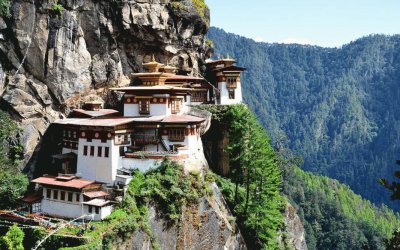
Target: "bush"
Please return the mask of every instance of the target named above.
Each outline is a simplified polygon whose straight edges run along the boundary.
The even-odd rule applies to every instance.
[[[8,0],[0,0],[0,16],[9,17],[10,15],[10,1]]]

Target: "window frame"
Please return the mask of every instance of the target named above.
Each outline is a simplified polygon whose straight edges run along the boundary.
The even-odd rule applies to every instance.
[[[51,199],[52,189],[46,188],[46,197],[47,199]]]
[[[235,89],[229,89],[228,92],[228,98],[231,99],[235,99]]]
[[[139,114],[150,114],[150,99],[140,99],[139,98],[138,103]]]
[[[73,193],[71,192],[67,192],[67,198],[68,202],[73,202]]]
[[[65,201],[66,199],[65,200],[66,196],[66,192],[64,191],[60,191],[60,200]]]
[[[110,148],[108,147],[104,147],[104,156],[105,158],[109,158],[109,157],[110,151],[109,153],[110,149],[109,151]]]
[[[98,146],[97,149],[97,157],[102,157],[102,146]]]
[[[171,112],[172,114],[176,114],[180,112],[181,110],[182,103],[182,99],[171,99]]]
[[[186,136],[185,133],[185,128],[169,128],[168,131],[168,139],[169,141],[178,142],[184,142]]]

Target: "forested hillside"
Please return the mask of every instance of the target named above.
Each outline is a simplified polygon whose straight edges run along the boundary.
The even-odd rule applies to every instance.
[[[230,158],[229,162],[231,169],[226,179],[215,175],[218,184],[227,202],[237,219],[241,231],[250,249],[260,249],[261,245],[267,249],[273,249],[277,232],[282,224],[282,219],[278,211],[286,203],[277,193],[283,176],[282,193],[294,206],[304,225],[306,241],[309,250],[321,249],[344,250],[374,249],[385,250],[384,239],[390,238],[393,232],[400,227],[400,216],[385,206],[378,208],[352,191],[349,187],[327,177],[318,176],[300,169],[296,165],[299,161],[282,142],[273,150],[268,136],[265,130],[261,128],[253,113],[244,105],[226,106],[206,106],[202,107],[213,113],[213,121],[210,131],[203,138],[206,148],[210,146],[207,142],[221,139],[221,129],[225,129],[229,135],[229,144],[225,146]],[[211,167],[215,169],[215,165],[210,161]]]
[[[207,36],[214,41],[216,54],[224,55],[228,54],[238,60],[238,64],[248,68],[242,79],[245,100],[256,113],[275,141],[287,140],[290,148],[304,159],[303,169],[335,178],[347,184],[356,192],[378,204],[383,202],[393,208],[400,209],[400,203],[389,201],[389,193],[376,182],[381,177],[390,178],[396,166],[395,161],[400,155],[400,74],[400,36],[388,36],[376,35],[362,38],[340,48],[324,48],[312,46],[257,43],[250,39],[227,33],[219,29],[211,28]]]
[[[378,208],[360,196],[355,194],[349,187],[327,177],[317,176],[302,170],[295,166],[291,166],[284,169],[284,179],[283,192],[288,196],[289,200],[296,208],[298,213],[301,218],[304,225],[307,245],[309,250],[319,249],[346,250],[352,249],[356,250],[363,249],[386,249],[385,244],[385,239],[391,238],[393,232],[400,227],[399,215],[384,205]]]

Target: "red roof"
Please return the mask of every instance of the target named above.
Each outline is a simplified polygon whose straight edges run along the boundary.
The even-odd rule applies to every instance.
[[[200,123],[204,121],[205,121],[205,119],[189,115],[172,115],[165,117],[162,121],[162,123]]]
[[[57,120],[53,123],[55,123],[63,125],[70,125],[89,126],[110,127],[114,127],[119,125],[123,125],[131,122],[134,121],[134,118],[120,117],[113,117],[111,118],[69,118],[65,119]]]
[[[85,192],[83,195],[92,199],[95,198],[101,197],[108,196],[108,193],[107,193],[103,191],[93,191],[89,192]]]
[[[71,180],[57,180],[57,177],[53,176],[44,176],[33,180],[31,181],[34,183],[45,185],[61,187],[72,188],[77,189],[81,189],[91,184],[95,183],[95,181],[93,180],[88,180],[80,179],[76,178]]]
[[[25,194],[23,198],[20,200],[22,201],[30,204],[35,203],[39,201],[43,198],[42,194],[37,192],[33,192],[35,193],[29,193]]]
[[[99,117],[113,114],[117,114],[118,112],[117,110],[109,109],[101,109],[97,111],[93,111],[81,109],[74,109],[73,112],[76,113],[90,117]]]

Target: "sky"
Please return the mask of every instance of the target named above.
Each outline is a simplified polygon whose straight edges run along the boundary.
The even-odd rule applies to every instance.
[[[205,0],[211,10],[211,25],[232,33],[244,36],[262,42],[311,44],[326,47],[338,47],[370,34],[400,34],[400,0],[285,0]]]

